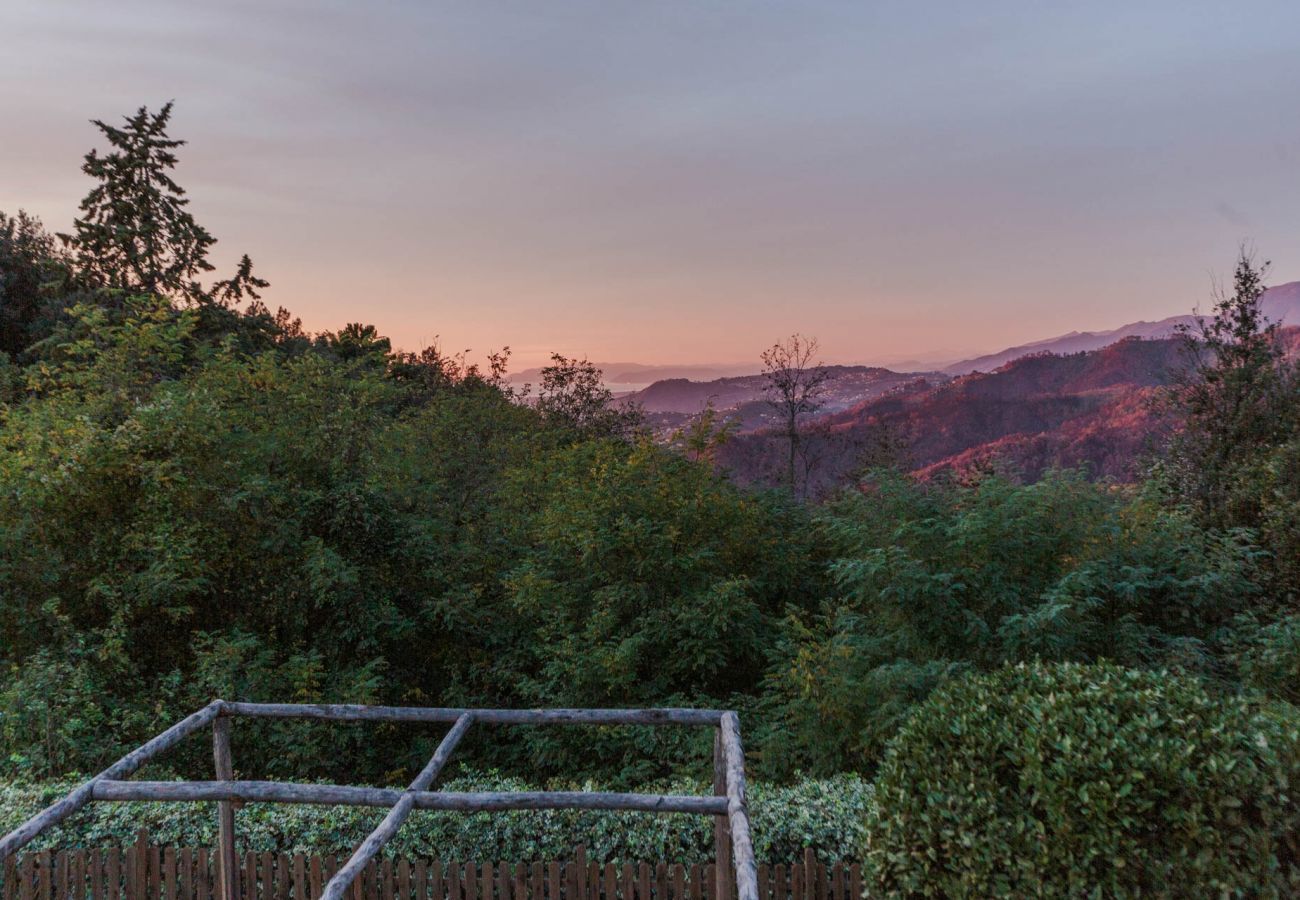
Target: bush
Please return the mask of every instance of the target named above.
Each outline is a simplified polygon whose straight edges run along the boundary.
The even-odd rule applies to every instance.
[[[656,860],[689,863],[711,860],[714,851],[711,817],[680,814],[647,814],[568,810],[479,813],[416,811],[384,850],[394,856],[509,862],[569,858],[577,845],[586,845],[591,861]],[[872,788],[864,779],[849,775],[822,780],[805,780],[787,788],[756,783],[749,790],[755,852],[761,861],[787,863],[797,861],[809,846],[822,861],[859,860]],[[211,846],[215,840],[216,810],[208,803],[98,803],[40,837],[34,848],[127,846],[141,827],[163,845]],[[250,803],[236,814],[241,850],[346,855],[382,820],[383,809],[333,808]],[[73,788],[76,782],[38,784],[0,783],[0,835]],[[530,790],[537,786],[495,774],[476,774],[449,780],[442,786],[448,790],[475,791]],[[711,793],[711,784],[677,780],[642,789],[701,794]],[[591,784],[553,783],[546,786],[553,789],[597,789]]]
[[[1242,683],[1247,687],[1261,692],[1273,698],[1285,700],[1293,704],[1300,703],[1300,615],[1287,615],[1261,625],[1253,616],[1242,616],[1234,625],[1231,635],[1231,658],[1237,665]]]
[[[1300,718],[1290,705],[1263,706],[1246,699],[1211,695],[1200,682],[1187,676],[1129,670],[1108,664],[1035,664],[1004,668],[990,675],[955,681],[935,692],[914,714],[891,745],[876,782],[876,803],[868,829],[868,867],[876,887],[892,896],[1161,896],[1188,891],[1200,896],[1291,895],[1300,885],[1296,841],[1300,819]]]
[[[1181,512],[1164,510],[1141,494],[1087,481],[1081,471],[1048,472],[1038,483],[1022,485],[996,475],[968,484],[922,482],[878,472],[863,490],[849,492],[817,512],[817,521],[829,534],[832,578],[839,593],[812,614],[789,616],[774,646],[763,699],[770,730],[759,734],[761,772],[774,778],[798,768],[816,775],[845,770],[872,771],[907,714],[937,685],[967,670],[989,671],[1021,661],[1092,662],[1105,658],[1136,669],[1189,668],[1211,671],[1220,663],[1212,637],[1253,601],[1259,551],[1244,532],[1204,532]]]

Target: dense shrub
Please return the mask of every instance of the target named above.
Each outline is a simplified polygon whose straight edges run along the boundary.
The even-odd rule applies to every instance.
[[[768,676],[769,721],[778,729],[765,742],[764,764],[769,772],[800,768],[815,774],[872,767],[906,715],[933,687],[956,674],[1035,659],[1088,663],[1103,657],[1134,668],[1213,668],[1218,650],[1210,638],[1252,601],[1258,553],[1245,532],[1205,532],[1180,511],[1163,509],[1139,492],[1090,482],[1079,472],[1050,472],[1036,484],[1018,484],[1006,477],[987,476],[972,484],[921,484],[897,475],[878,474],[864,490],[848,493],[819,511],[818,523],[828,531],[838,596],[809,617],[790,617]]]
[[[1243,684],[1266,695],[1300,705],[1300,615],[1285,615],[1275,620],[1261,623],[1253,616],[1243,616],[1234,623],[1231,658],[1236,665]]]
[[[1202,896],[1291,895],[1300,885],[1296,847],[1300,814],[1300,720],[1290,705],[1263,707],[1241,698],[1214,696],[1190,676],[1129,670],[1111,665],[1039,664],[1008,667],[990,675],[955,681],[935,692],[902,729],[883,762],[869,831],[868,860],[877,889],[896,896],[1106,896],[1193,894]]]
[[[589,858],[597,861],[652,860],[699,862],[713,858],[712,819],[705,816],[553,810],[471,814],[425,811],[415,813],[385,850],[392,855],[507,862],[569,857],[577,845],[587,845]],[[752,783],[750,801],[755,850],[760,860],[793,863],[810,846],[823,861],[859,859],[872,786],[854,775],[822,780],[805,780],[788,787]],[[156,843],[209,847],[215,839],[216,812],[210,804],[154,803],[100,803],[38,839],[34,847],[102,847],[128,844],[140,828],[147,829]],[[237,827],[242,846],[250,850],[314,853],[349,853],[382,818],[384,810],[252,804],[239,811]],[[0,834],[71,788],[71,782],[36,785],[0,784]],[[497,775],[474,775],[445,781],[445,790],[526,790],[536,786]],[[712,785],[681,780],[644,788],[696,794],[709,794]],[[594,789],[592,784],[552,783],[552,789]]]
[[[195,314],[149,298],[130,298],[114,316],[87,305],[73,311],[43,360],[26,371],[27,395],[0,415],[0,775],[35,780],[101,767],[213,697],[468,706],[731,705],[730,696],[752,691],[762,677],[766,643],[786,608],[805,603],[822,568],[809,549],[808,514],[790,501],[745,493],[703,464],[646,441],[614,439],[567,423],[554,427],[499,384],[438,356],[393,358],[371,328],[349,327],[310,352],[247,352],[199,340]],[[707,734],[657,729],[538,734],[534,729],[466,747],[481,767],[528,765],[537,776],[616,777],[632,783],[674,774],[709,752]],[[417,729],[329,729],[279,722],[237,731],[238,757],[249,771],[276,776],[379,779],[419,770],[433,749]],[[187,746],[168,759],[179,773],[199,756]]]

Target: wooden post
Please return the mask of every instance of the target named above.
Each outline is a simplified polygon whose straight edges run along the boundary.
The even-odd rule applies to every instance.
[[[741,744],[738,715],[734,712],[727,712],[722,715],[719,731],[725,762],[725,790],[728,801],[728,812],[730,852],[734,858],[735,880],[739,900],[758,900],[757,875],[749,822],[745,783],[743,748]]]
[[[235,838],[235,807],[232,801],[220,801],[218,805],[218,897],[222,900],[239,900],[239,874]],[[234,781],[230,741],[231,719],[227,716],[220,716],[213,721],[213,749],[216,780]]]
[[[715,900],[731,900],[731,850],[729,818],[726,814],[714,816],[715,864]],[[714,755],[714,795],[724,797],[727,793],[727,781],[726,762],[722,740],[722,734],[720,726],[715,732]]]

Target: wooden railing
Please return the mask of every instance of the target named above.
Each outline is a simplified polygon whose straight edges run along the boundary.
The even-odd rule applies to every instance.
[[[143,744],[0,838],[0,863],[7,864],[21,848],[92,802],[132,801],[211,802],[217,803],[219,900],[240,900],[235,811],[237,802],[276,802],[387,808],[388,814],[316,893],[314,884],[310,900],[343,900],[350,887],[416,809],[500,812],[521,809],[593,809],[651,813],[682,812],[710,816],[714,821],[716,874],[715,900],[760,900],[746,797],[744,759],[738,714],[734,711],[673,708],[643,709],[483,709],[229,702],[217,699]],[[466,793],[431,790],[464,734],[476,722],[484,725],[708,727],[714,729],[713,792],[711,796],[634,794],[593,791],[474,792]],[[432,757],[405,790],[354,786],[235,779],[230,743],[233,717],[283,719],[451,724]],[[137,781],[130,778],[147,762],[210,725],[212,729],[215,781]]]
[[[711,864],[689,865],[645,862],[617,864],[587,863],[585,848],[578,848],[572,860],[543,862],[446,862],[428,859],[383,859],[370,862],[349,888],[349,900],[716,900],[716,868]],[[219,900],[216,853],[208,848],[180,848],[152,845],[143,833],[131,847],[30,853],[8,860],[3,875],[2,900]],[[242,853],[239,890],[241,900],[306,900],[316,897],[345,860],[336,855]],[[861,900],[863,892],[859,864],[823,864],[807,850],[801,863],[757,866],[760,900]]]

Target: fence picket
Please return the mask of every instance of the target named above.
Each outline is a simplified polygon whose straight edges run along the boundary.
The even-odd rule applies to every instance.
[[[3,891],[0,895],[0,900],[17,900],[17,889],[18,871],[15,858],[11,856],[5,860],[4,865],[3,880]]]
[[[580,846],[572,859],[511,863],[388,858],[372,861],[355,881],[350,892],[351,900],[717,900],[714,865],[639,861],[619,864],[587,862],[587,847]],[[5,862],[0,900],[213,900],[209,848],[163,847],[149,844],[143,831],[129,847],[33,852]],[[339,866],[337,856],[247,852],[240,868],[241,900],[315,900]],[[795,864],[758,865],[758,900],[861,900],[864,887],[860,863],[820,863],[809,848]]]
[[[60,853],[55,856],[53,876],[54,880],[54,896],[63,900],[71,895],[70,859],[68,853]]]
[[[197,900],[211,900],[218,881],[218,876],[214,869],[216,857],[206,848],[199,848],[193,858],[195,873],[192,883],[192,887]]]
[[[125,860],[121,848],[113,848],[108,851],[106,890],[106,899],[111,900],[119,900],[123,894],[122,871]]]
[[[323,889],[324,881],[322,877],[322,859],[318,856],[312,856],[308,864],[310,892],[312,898],[318,897]]]

